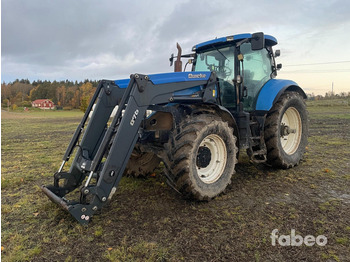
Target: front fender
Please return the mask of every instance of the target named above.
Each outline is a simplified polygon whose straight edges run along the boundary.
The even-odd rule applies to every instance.
[[[256,102],[255,110],[258,111],[269,111],[272,107],[273,105],[285,91],[294,91],[299,93],[306,99],[307,97],[305,93],[298,85],[298,84],[293,81],[289,80],[275,79],[270,79],[262,88],[259,93]]]
[[[226,108],[220,105],[216,104],[210,104],[210,106],[215,108],[216,112],[223,120],[224,121],[228,122],[229,126],[233,128],[234,134],[236,136],[237,140],[236,143],[238,147],[240,138],[239,132],[239,129],[235,119],[231,112]]]

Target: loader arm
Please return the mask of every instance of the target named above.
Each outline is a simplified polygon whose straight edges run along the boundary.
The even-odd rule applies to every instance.
[[[139,128],[148,108],[153,105],[164,105],[170,102],[180,102],[217,103],[217,79],[214,72],[179,72],[179,73],[148,75],[135,74],[131,76],[129,81],[119,81],[101,80],[95,94],[88,107],[81,122],[78,126],[64,156],[63,161],[58,171],[54,176],[54,185],[42,186],[43,192],[53,201],[72,214],[74,218],[82,224],[88,224],[95,212],[102,208],[103,204],[115,193],[130,156],[139,136]],[[194,87],[201,87],[202,92],[200,96],[194,97],[182,96],[173,96],[176,92]],[[80,187],[80,199],[76,201],[66,200],[65,195]],[[79,146],[68,173],[63,171],[64,166],[70,158],[75,146]],[[119,105],[118,110],[111,123],[107,125],[115,105]],[[91,118],[86,129],[84,130],[90,112],[94,104],[96,104]],[[80,141],[80,135],[84,134]],[[104,158],[107,151],[108,155]]]

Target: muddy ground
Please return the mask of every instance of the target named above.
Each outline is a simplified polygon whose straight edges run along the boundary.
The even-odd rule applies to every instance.
[[[208,203],[199,203],[184,200],[166,185],[161,174],[147,179],[123,178],[117,192],[110,203],[93,220],[88,227],[82,226],[51,202],[41,193],[40,185],[52,183],[52,175],[58,168],[67,145],[81,117],[80,113],[63,115],[47,114],[39,117],[2,112],[2,141],[1,212],[2,248],[1,256],[3,261],[350,261],[350,108],[348,103],[308,102],[310,117],[310,137],[305,158],[299,166],[288,170],[276,170],[263,165],[255,166],[250,163],[245,153],[241,154],[232,183],[227,192]],[[327,239],[327,245],[281,246],[278,242],[273,246],[270,236],[273,229],[278,229],[277,235],[290,235],[293,228],[302,237],[324,235]]]

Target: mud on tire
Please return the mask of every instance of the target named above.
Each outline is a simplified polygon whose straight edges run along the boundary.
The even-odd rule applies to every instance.
[[[165,171],[172,181],[178,191],[186,198],[201,200],[209,200],[223,192],[230,183],[232,175],[235,171],[237,149],[236,144],[236,138],[233,134],[233,129],[218,116],[210,114],[203,114],[191,116],[181,122],[179,130],[174,131],[165,147],[166,155],[163,160],[165,167]]]
[[[124,171],[123,176],[139,177],[146,177],[154,172],[157,167],[159,166],[161,159],[155,154],[151,152],[143,152],[140,147],[140,146],[137,142],[129,159],[126,167]],[[105,157],[107,158],[112,144],[110,143],[105,153]],[[112,137],[111,141],[115,140]]]
[[[124,172],[124,175],[128,176],[137,177],[145,177],[153,173],[155,169],[159,166],[161,160],[158,156],[151,152],[143,152],[139,151],[137,145],[136,145],[129,159],[128,163]]]
[[[293,92],[285,92],[279,99],[270,110],[266,118],[264,132],[264,136],[267,149],[267,163],[275,167],[284,168],[289,168],[298,165],[305,151],[308,135],[308,116],[304,100],[299,93]]]

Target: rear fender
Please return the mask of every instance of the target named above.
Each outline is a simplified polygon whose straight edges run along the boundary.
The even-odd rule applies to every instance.
[[[293,81],[289,80],[275,79],[271,79],[263,86],[258,95],[256,102],[255,110],[258,112],[266,112],[270,110],[274,104],[284,92],[288,91],[292,91],[300,93],[300,94],[305,100],[307,97],[305,93],[298,85],[298,84]]]

